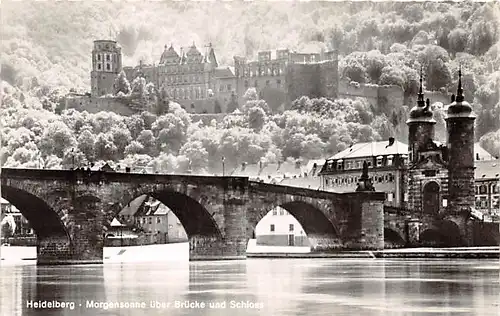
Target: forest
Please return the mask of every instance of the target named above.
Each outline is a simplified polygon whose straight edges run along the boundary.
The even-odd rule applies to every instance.
[[[205,124],[195,121],[177,104],[171,103],[167,112],[161,115],[145,112],[127,118],[108,112],[93,114],[69,110],[57,113],[56,109],[68,91],[89,91],[90,55],[93,40],[115,37],[121,46],[125,65],[157,62],[165,44],[172,43],[177,47],[190,45],[194,40],[200,48],[209,41],[214,46],[220,65],[231,65],[234,54],[253,59],[258,51],[285,48],[305,52],[334,49],[340,51],[339,71],[341,78],[360,83],[400,85],[407,96],[414,96],[418,90],[419,70],[423,66],[424,85],[427,90],[455,92],[460,64],[462,68],[465,94],[478,117],[476,121],[476,138],[493,156],[500,156],[500,7],[499,3],[391,2],[219,2],[210,4],[198,2],[152,2],[142,6],[135,3],[91,2],[7,2],[2,2],[2,90],[0,163],[5,167],[68,168],[102,160],[128,165],[149,166],[159,172],[183,172],[187,170],[204,173],[217,169],[223,156],[228,167],[243,163],[274,162],[290,159],[325,158],[357,142],[387,139],[395,135],[405,143],[407,132],[405,123],[411,104],[402,105],[400,109],[372,108],[364,98],[353,100],[336,100],[300,98],[294,101],[289,111],[274,114],[253,90],[248,91],[238,113],[229,114],[222,121]],[[439,140],[444,141],[444,104],[434,104]]]

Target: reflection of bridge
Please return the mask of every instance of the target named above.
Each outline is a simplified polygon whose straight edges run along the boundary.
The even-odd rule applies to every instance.
[[[171,209],[183,224],[190,240],[190,258],[231,257],[245,255],[247,242],[260,219],[269,211],[278,206],[285,208],[301,223],[313,246],[317,249],[381,249],[384,243],[383,228],[383,206],[384,194],[377,192],[356,192],[343,194],[253,182],[243,177],[224,177],[119,173],[99,171],[84,171],[21,169],[1,169],[2,196],[16,206],[27,219],[37,234],[39,240],[37,250],[39,264],[64,263],[102,263],[104,234],[111,221],[129,202],[145,193],[159,200]]]

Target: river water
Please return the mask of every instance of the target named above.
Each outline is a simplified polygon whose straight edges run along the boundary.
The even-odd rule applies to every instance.
[[[428,260],[424,261],[364,259],[360,260],[314,259],[249,259],[238,261],[185,262],[154,264],[112,263],[101,265],[69,266],[37,266],[33,264],[0,264],[0,315],[216,315],[267,315],[271,316],[320,315],[500,315],[500,303],[499,260]],[[60,308],[49,308],[50,303]]]

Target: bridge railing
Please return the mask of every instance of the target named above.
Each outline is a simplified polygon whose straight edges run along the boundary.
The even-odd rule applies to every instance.
[[[340,198],[344,194],[328,191],[324,191],[298,187],[275,184],[271,184],[262,182],[253,181],[249,181],[250,189],[255,191],[262,192],[267,192],[287,194],[303,196],[309,196],[329,198],[336,197]]]

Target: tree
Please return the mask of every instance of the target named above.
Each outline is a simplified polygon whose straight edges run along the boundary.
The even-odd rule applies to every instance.
[[[246,101],[253,101],[258,100],[258,94],[255,87],[251,87],[249,88],[248,88],[243,96],[243,99]]]
[[[76,145],[76,141],[74,136],[72,132],[67,125],[60,121],[56,121],[49,124],[42,136],[40,142],[40,149],[43,155],[46,156],[53,154],[57,155],[58,157],[62,157],[65,150],[68,148],[74,147]]]
[[[1,225],[2,235],[5,238],[9,238],[13,236],[16,229],[16,226],[15,221],[12,215],[9,214],[4,217],[0,224]]]
[[[249,127],[253,129],[254,131],[259,132],[262,128],[266,122],[267,118],[267,116],[263,109],[260,107],[252,107],[248,112],[248,117]]]
[[[78,145],[78,150],[84,154],[88,161],[93,161],[95,157],[95,135],[88,129],[84,129],[78,137],[77,141]]]
[[[194,141],[185,143],[179,151],[180,155],[186,156],[190,160],[190,165],[193,171],[198,171],[204,169],[208,166],[208,153],[200,141]]]
[[[126,76],[125,72],[122,70],[118,75],[115,80],[114,86],[115,88],[115,93],[117,96],[120,92],[127,96],[131,91],[131,87],[130,84],[127,79]]]

